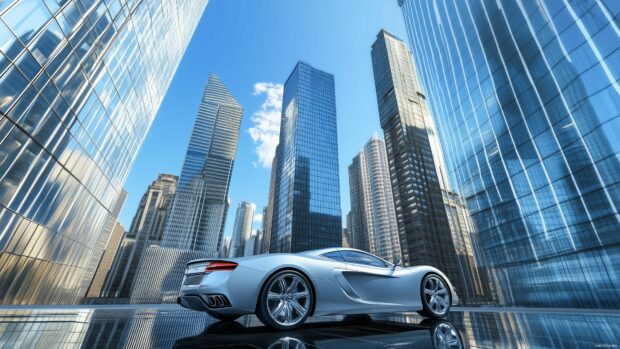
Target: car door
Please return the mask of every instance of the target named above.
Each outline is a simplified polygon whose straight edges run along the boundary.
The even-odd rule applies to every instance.
[[[377,257],[365,252],[353,250],[341,250],[341,251],[347,270],[343,275],[354,294],[362,301],[368,303],[374,303],[382,307],[389,306],[393,306],[398,308],[407,306],[413,304],[412,300],[414,297],[415,292],[412,288],[407,277],[410,273],[407,269],[399,267],[395,267],[391,264]]]

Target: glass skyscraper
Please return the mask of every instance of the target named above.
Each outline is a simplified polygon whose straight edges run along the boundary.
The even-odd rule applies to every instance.
[[[339,188],[336,111],[334,77],[303,62],[299,62],[285,83],[284,90],[279,144],[276,150],[274,194],[271,225],[271,234],[264,234],[270,238],[269,252],[295,252],[325,247],[342,246],[342,229]]]
[[[477,230],[474,239],[478,259],[490,269],[500,302],[510,305],[565,307],[620,308],[620,160],[620,32],[619,28],[620,2],[613,0],[587,1],[456,0],[426,1],[400,0],[413,51],[445,151],[450,181],[467,203]]]
[[[256,205],[251,202],[243,201],[238,204],[233,229],[229,254],[229,258],[242,257],[245,255],[246,245],[251,237],[253,220],[256,208]]]
[[[207,4],[207,0],[104,1],[100,0],[61,1],[43,0],[0,1],[0,281],[0,303],[72,303],[84,296],[114,225],[109,218],[122,197],[122,187],[195,28]]]
[[[440,180],[433,154],[427,122],[429,112],[425,96],[421,88],[409,49],[402,41],[385,30],[380,30],[372,47],[371,54],[380,120],[384,134],[387,154],[403,262],[406,266],[417,265],[429,265],[437,267],[445,273],[458,290],[462,290],[463,286],[450,225],[443,199]]]
[[[243,110],[241,106],[215,74],[210,74],[195,121],[181,173],[171,212],[163,235],[162,246],[177,249],[202,251],[212,257],[217,257],[220,251],[224,225],[228,208],[228,191],[237,145]]]

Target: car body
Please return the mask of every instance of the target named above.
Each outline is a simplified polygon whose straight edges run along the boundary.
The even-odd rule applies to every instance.
[[[293,304],[299,311],[290,310],[296,315],[305,311],[297,305],[303,304],[308,316],[318,315],[386,313],[413,311],[424,312],[432,296],[422,297],[423,293],[433,293],[423,290],[422,283],[430,276],[444,282],[444,301],[447,301],[445,313],[425,314],[431,317],[444,317],[451,306],[458,303],[458,297],[447,277],[439,270],[430,266],[401,267],[362,251],[344,248],[328,248],[291,254],[277,253],[230,259],[202,259],[190,261],[185,272],[178,302],[183,307],[206,312],[222,320],[233,319],[241,315],[256,314],[264,322],[265,309],[260,308],[274,294],[275,300],[272,304],[279,305],[286,303],[280,311],[287,312],[286,304]],[[269,280],[284,272],[290,278],[280,282],[282,291],[278,289],[278,282]],[[299,292],[285,292],[294,282],[302,283],[306,282],[305,289],[300,286],[295,286]],[[308,300],[302,299],[295,305],[294,293],[308,295]],[[294,328],[281,324],[268,324],[280,329]],[[260,301],[261,297],[265,298],[265,302]]]

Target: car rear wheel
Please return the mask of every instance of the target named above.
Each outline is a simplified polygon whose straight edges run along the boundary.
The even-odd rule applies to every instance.
[[[264,285],[259,296],[257,311],[257,316],[264,324],[280,330],[289,330],[294,329],[302,325],[309,316],[314,302],[314,295],[309,281],[305,276],[298,272],[293,270],[283,270],[270,277]]]
[[[448,315],[451,307],[451,293],[448,284],[443,278],[436,274],[428,274],[423,278],[420,289],[421,298],[423,309],[417,313],[425,317],[438,318],[442,318]]]

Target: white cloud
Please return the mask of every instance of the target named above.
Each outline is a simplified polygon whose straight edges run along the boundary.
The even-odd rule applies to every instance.
[[[251,119],[254,124],[248,131],[256,146],[256,153],[258,156],[258,164],[264,167],[270,168],[274,156],[276,147],[279,141],[279,134],[283,89],[283,85],[278,83],[262,82],[254,84],[254,95],[265,95],[265,99],[258,110],[254,113]]]
[[[261,223],[263,219],[263,214],[255,214],[254,217],[253,221],[259,223]]]

